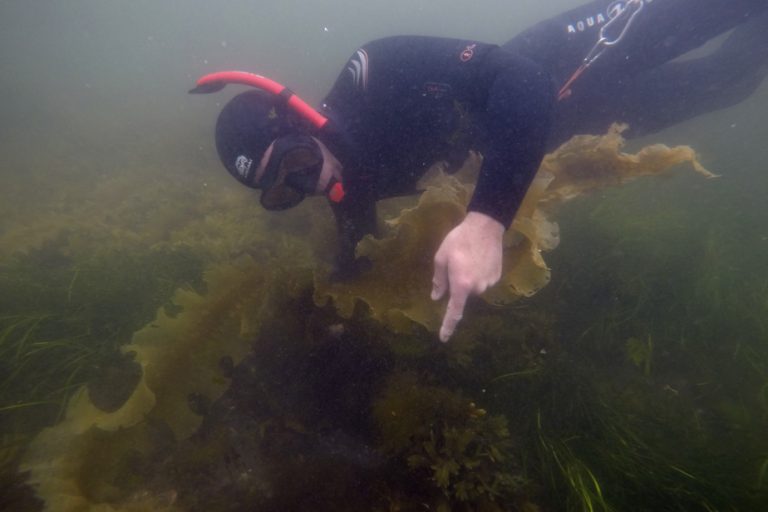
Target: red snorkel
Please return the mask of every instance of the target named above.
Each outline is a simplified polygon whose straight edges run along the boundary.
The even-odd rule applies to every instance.
[[[263,76],[243,71],[223,71],[205,75],[197,80],[196,87],[190,90],[192,94],[217,92],[225,87],[229,83],[247,85],[257,88],[284,98],[288,106],[318,129],[323,128],[328,120],[290,90],[281,84]]]
[[[289,89],[278,82],[257,74],[240,71],[222,71],[204,75],[198,79],[195,87],[187,92],[194,94],[213,93],[221,90],[229,83],[246,85],[254,87],[283,98],[287,106],[317,129],[321,129],[328,123],[328,119],[318,112]],[[328,199],[336,204],[345,197],[345,191],[341,182],[336,181],[331,186],[327,194]]]

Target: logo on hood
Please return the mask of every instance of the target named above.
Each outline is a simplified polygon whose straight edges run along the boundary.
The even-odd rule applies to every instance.
[[[250,170],[252,165],[253,160],[249,158],[248,159],[245,155],[241,155],[236,158],[235,167],[238,173],[242,178],[247,179]]]

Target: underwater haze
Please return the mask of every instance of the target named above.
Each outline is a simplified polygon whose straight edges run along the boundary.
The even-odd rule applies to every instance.
[[[367,239],[359,247],[387,272],[346,285],[328,282],[336,229],[330,209],[316,198],[287,213],[265,213],[255,194],[228,176],[217,156],[212,133],[219,110],[242,86],[207,95],[187,95],[200,75],[231,68],[272,77],[317,106],[354,50],[370,39],[403,34],[455,37],[500,44],[534,24],[583,3],[579,0],[298,2],[206,1],[0,0],[0,510],[17,511],[541,511],[768,511],[768,144],[768,85],[762,84],[740,103],[622,144],[618,130],[586,139],[553,154],[549,170],[572,155],[607,166],[628,165],[599,186],[579,188],[570,201],[558,197],[557,208],[535,210],[531,217],[559,225],[559,245],[530,237],[509,250],[529,249],[517,279],[538,284],[512,301],[472,300],[453,339],[439,344],[430,315],[430,271],[417,268],[433,254],[416,235],[430,222],[430,205],[462,212],[463,185],[449,176],[423,196],[382,204],[381,216],[404,229],[381,242]],[[703,55],[722,42],[722,37],[699,51]]]

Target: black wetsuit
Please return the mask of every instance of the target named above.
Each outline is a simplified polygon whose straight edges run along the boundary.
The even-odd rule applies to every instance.
[[[706,112],[738,103],[752,93],[768,72],[768,0],[645,0],[645,5],[619,44],[609,49],[573,84],[571,97],[557,103],[554,123],[550,138],[550,148],[578,133],[604,133],[611,122],[620,121],[629,123],[631,136],[649,133]],[[503,47],[537,62],[550,74],[557,88],[561,87],[578,67],[597,40],[599,30],[611,17],[612,9],[625,2],[597,0],[535,25],[506,43]],[[717,50],[701,58],[671,62],[676,58],[735,27],[737,28]]]
[[[340,265],[345,268],[354,258],[354,247],[361,237],[375,230],[375,202],[380,199],[416,192],[416,183],[432,164],[444,160],[456,166],[463,162],[469,148],[481,151],[484,158],[476,188],[468,210],[485,213],[508,227],[543,157],[550,125],[554,91],[550,77],[535,63],[495,46],[472,41],[412,36],[385,38],[366,44],[351,57],[323,104],[323,113],[331,121],[319,136],[342,163],[346,195],[340,203],[333,206],[339,228],[341,248]]]

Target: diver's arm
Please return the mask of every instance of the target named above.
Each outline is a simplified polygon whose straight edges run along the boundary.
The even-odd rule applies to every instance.
[[[500,222],[505,228],[509,227],[544,156],[547,137],[550,129],[555,93],[548,75],[535,63],[500,50],[494,57],[499,70],[490,88],[486,107],[485,128],[489,135],[476,187],[467,210],[484,214]]]
[[[475,191],[464,220],[446,236],[435,256],[432,298],[438,301],[447,291],[450,295],[440,332],[440,339],[444,342],[448,340],[462,317],[468,295],[479,295],[500,280],[502,269],[502,240],[505,229],[509,226],[542,160],[549,127],[554,93],[548,75],[533,63],[500,51],[495,57],[500,70],[489,92],[486,127],[490,134],[490,143],[485,155]]]
[[[322,111],[331,121],[320,138],[341,163],[345,196],[340,203],[330,203],[336,222],[338,238],[338,249],[332,277],[338,280],[351,279],[367,268],[367,263],[357,258],[355,254],[356,245],[366,234],[375,234],[376,220],[375,200],[369,187],[363,184],[360,176],[363,146],[360,141],[364,139],[367,105],[367,92],[369,69],[367,48],[363,46],[353,53],[346,63],[322,104]]]
[[[369,234],[376,234],[376,209],[374,200],[362,195],[358,195],[353,191],[347,191],[346,198],[339,203],[330,203],[337,224],[338,248],[332,278],[336,280],[347,280],[353,278],[369,268],[370,264],[366,259],[356,257],[355,250],[358,242],[365,236]]]

